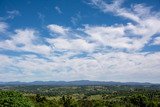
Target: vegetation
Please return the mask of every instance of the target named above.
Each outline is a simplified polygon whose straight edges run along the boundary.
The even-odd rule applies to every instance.
[[[159,86],[62,86],[64,87],[56,86],[38,86],[33,85],[35,86],[0,86],[1,91],[0,92],[0,107],[160,107],[160,91]],[[17,90],[15,91],[10,91],[12,90]]]
[[[31,101],[27,98],[22,95],[21,93],[13,91],[0,91],[0,107],[32,107]]]

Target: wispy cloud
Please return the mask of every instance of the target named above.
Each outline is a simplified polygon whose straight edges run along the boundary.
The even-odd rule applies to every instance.
[[[101,0],[91,0],[91,3],[90,4],[97,7],[98,8],[104,12],[111,12],[115,14],[116,15],[131,19],[132,20],[138,22],[139,22],[139,17],[138,17],[131,12],[133,11],[126,10],[126,9],[121,7],[121,4],[125,1],[123,0],[113,0],[111,4],[107,4],[105,1]]]
[[[79,11],[78,13],[77,13],[73,16],[71,18],[71,22],[73,25],[77,25],[77,24],[81,19],[82,17]]]
[[[66,39],[60,38],[57,38],[53,39],[47,39],[48,42],[56,48],[56,50],[64,50],[62,51],[67,50],[78,51],[83,52],[84,51],[89,52],[94,50],[95,44],[91,43],[88,43],[86,40],[82,39]]]
[[[17,16],[20,16],[21,15],[19,11],[17,10],[8,10],[7,12],[6,10],[6,15],[1,17],[0,16],[0,20],[4,21],[8,20],[12,20],[13,19]]]
[[[30,52],[37,53],[35,54],[49,55],[51,51],[50,47],[44,44],[40,44],[40,40],[37,35],[38,34],[35,30],[31,29],[17,29],[19,30],[15,30],[15,34],[12,35],[12,37],[6,40],[2,41],[0,41],[0,48],[3,49],[11,50],[15,51]]]
[[[55,6],[54,9],[60,14],[62,14],[63,13],[59,7],[57,6]]]
[[[140,50],[147,44],[148,44],[153,35],[160,33],[160,25],[159,27],[160,22],[160,18],[157,14],[157,12],[153,12],[151,11],[151,7],[145,7],[145,6],[141,4],[137,4],[132,6],[131,9],[123,8],[121,6],[123,2],[123,0],[114,0],[112,4],[108,4],[105,2],[101,0],[92,0],[91,4],[94,6],[95,6],[105,13],[107,12],[111,12],[116,15],[123,17],[124,17],[133,21],[137,23],[133,23],[131,22],[126,25],[122,25],[102,26],[91,26],[86,27],[85,32],[89,35],[96,41],[100,42],[101,43],[105,46],[107,46],[115,48],[120,48],[130,50],[136,50],[134,51]],[[157,24],[158,24],[158,26],[154,26]]]
[[[158,65],[159,65],[159,57],[160,53],[154,53],[150,54],[144,53],[140,54],[140,53],[131,54],[122,52],[112,52],[103,54],[97,53],[92,55],[93,58],[86,57],[84,58],[74,58],[70,59],[69,60],[68,55],[58,56],[49,57],[49,61],[46,59],[40,58],[34,55],[24,55],[17,57],[9,57],[5,55],[0,55],[0,59],[4,61],[0,61],[0,67],[1,71],[0,80],[4,82],[4,76],[11,77],[10,80],[14,81],[18,79],[21,79],[21,81],[26,81],[41,80],[42,76],[44,80],[49,80],[55,78],[53,79],[60,80],[71,80],[80,79],[101,80],[106,80],[125,81],[148,81],[148,79],[150,79],[154,77],[154,80],[149,81],[152,82],[158,82],[159,80],[160,72],[156,69],[160,69]],[[11,66],[15,68],[17,67],[18,68],[22,70],[16,75],[18,70],[9,68]],[[125,67],[128,66],[130,67]],[[12,72],[9,71],[11,70]]]
[[[5,33],[8,27],[9,27],[7,23],[3,22],[0,22],[0,33]]]
[[[20,12],[17,10],[13,10],[11,11],[7,11],[8,17],[9,19],[13,19],[15,16],[20,15]]]
[[[44,24],[45,19],[45,15],[39,12],[36,14],[38,14],[38,18],[39,18],[42,24]]]
[[[152,7],[148,7],[143,4],[137,4],[133,5],[129,8],[123,7],[123,0],[114,0],[111,4],[101,0],[92,0],[89,5],[105,13],[111,12],[114,16],[122,18],[127,19],[126,23],[110,25],[85,25],[81,28],[74,29],[70,26],[66,26],[54,24],[50,24],[46,25],[46,29],[50,31],[49,33],[45,32],[46,36],[42,36],[41,32],[37,30],[30,28],[10,30],[12,33],[8,34],[6,39],[0,41],[0,51],[9,51],[15,53],[19,53],[16,55],[0,54],[0,81],[18,81],[16,80],[27,81],[42,80],[74,80],[81,79],[98,80],[119,81],[123,81],[160,82],[160,56],[160,52],[144,52],[142,51],[146,45],[159,45],[160,41],[159,37],[160,29],[160,17],[157,11],[152,11]],[[0,31],[5,33],[9,31],[8,24],[4,22],[0,22]],[[77,24],[77,19],[72,18],[73,24]],[[43,15],[39,14],[39,18],[43,19]],[[62,13],[59,7],[56,8],[57,12],[58,10]],[[81,18],[77,14],[76,18]],[[153,39],[153,43],[149,42]],[[8,80],[4,79],[8,76]]]

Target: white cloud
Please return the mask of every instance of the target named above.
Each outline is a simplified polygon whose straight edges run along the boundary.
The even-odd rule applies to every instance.
[[[92,27],[86,26],[85,30],[84,30],[87,34],[91,36],[91,37],[94,41],[98,41],[100,43],[105,46],[109,46],[113,48],[130,48],[129,45],[130,47],[129,42],[133,41],[129,38],[125,37],[122,36],[125,36],[125,28],[122,26],[117,27],[113,27],[97,26],[90,26]]]
[[[48,25],[47,28],[54,33],[62,35],[66,35],[69,31],[69,28],[65,28],[65,27],[54,24],[50,24],[52,25]]]
[[[132,20],[138,22],[139,22],[139,17],[138,17],[130,11],[126,10],[125,8],[121,8],[121,4],[125,1],[123,0],[114,0],[113,3],[109,4],[108,5],[105,1],[101,0],[91,0],[91,3],[92,5],[97,7],[101,10],[106,13],[107,12],[111,12],[115,14],[116,15],[131,19]]]
[[[69,57],[64,55],[60,56],[56,56],[48,57],[48,59],[46,59],[40,58],[34,55],[25,55],[14,57],[9,57],[5,55],[0,55],[0,59],[5,60],[0,62],[0,68],[1,72],[0,79],[2,81],[6,81],[2,79],[7,76],[9,73],[9,75],[13,75],[11,79],[13,81],[17,80],[18,76],[22,81],[30,81],[41,80],[43,76],[43,80],[69,80],[84,79],[95,80],[116,81],[136,81],[147,82],[145,81],[152,82],[159,82],[160,71],[159,73],[158,69],[160,69],[159,63],[160,57],[159,58],[160,53],[136,53],[114,52],[110,52],[108,53],[100,53],[90,54],[90,57],[76,58],[74,58],[70,59]],[[18,69],[21,71],[16,71],[14,70]],[[12,65],[12,68],[8,68],[11,67]]]
[[[54,8],[59,14],[63,14],[62,13],[61,9],[57,6],[55,6]]]
[[[12,62],[11,61],[9,57],[4,55],[0,55],[1,64],[0,65],[3,66],[5,65],[6,66],[5,64]]]
[[[4,22],[0,22],[0,33],[5,33],[8,27],[8,24]]]
[[[51,52],[51,48],[48,46],[44,44],[40,44],[40,38],[38,38],[38,32],[34,31],[36,30],[30,29],[23,29],[25,30],[20,29],[19,30],[15,30],[15,34],[12,35],[10,39],[7,39],[3,41],[0,41],[0,48],[3,49],[9,50],[20,51],[24,51],[33,52],[38,54],[49,55]]]
[[[48,39],[47,41],[53,46],[57,49],[60,50],[67,50],[82,51],[86,51],[87,52],[88,51],[89,52],[94,50],[95,46],[95,44],[89,43],[85,40],[81,39],[66,39],[60,38],[57,38],[53,39]]]
[[[138,51],[142,49],[146,44],[148,44],[152,37],[156,34],[160,33],[160,18],[157,13],[158,12],[153,12],[151,11],[151,7],[145,7],[144,5],[140,4],[133,5],[130,9],[126,8],[122,8],[121,6],[123,2],[123,0],[116,0],[112,2],[114,3],[108,4],[102,0],[92,0],[91,4],[94,6],[98,7],[100,10],[106,13],[107,12],[111,12],[116,15],[129,19],[136,22],[137,23],[131,23],[133,22],[128,23],[125,25],[122,24],[113,26],[87,26],[84,30],[93,40],[97,41],[105,46],[107,46],[118,49],[124,49],[134,51]]]
[[[94,39],[92,40],[96,41],[103,46],[108,46],[112,48],[119,49],[126,49],[129,51],[138,51],[142,49],[143,49],[144,46],[149,43],[150,40],[154,35],[159,33],[160,31],[160,30],[157,25],[156,29],[154,25],[156,23],[160,23],[159,21],[155,20],[148,20],[141,23],[143,24],[140,25],[134,25],[130,23],[126,24],[128,25],[112,26],[86,26],[84,30],[84,32],[90,36],[91,38],[89,39]]]
[[[98,26],[87,25],[83,28],[73,29],[66,27],[53,24],[48,25],[47,27],[53,34],[57,34],[52,38],[44,38],[39,36],[39,32],[33,29],[19,29],[15,31],[12,35],[8,35],[9,39],[7,38],[6,40],[0,41],[0,50],[10,50],[16,52],[32,52],[28,54],[14,55],[0,55],[0,81],[15,81],[19,80],[23,81],[27,81],[44,80],[72,80],[85,79],[94,80],[117,81],[124,81],[159,82],[160,80],[160,56],[160,52],[156,52],[152,53],[148,52],[140,52],[144,47],[145,45],[150,43],[154,36],[160,34],[160,18],[156,12],[151,11],[151,7],[147,7],[141,4],[132,5],[130,9],[121,7],[123,0],[120,1],[116,0],[113,3],[109,4],[101,0],[92,0],[92,5],[98,7],[101,11],[105,12],[112,12],[116,15],[124,18],[131,19],[125,24],[118,24],[110,26]],[[160,40],[157,36],[152,44],[158,45]],[[0,26],[1,31],[6,32],[7,26],[5,28],[0,22]],[[9,76],[9,80],[4,79]],[[124,49],[128,51],[124,53]]]

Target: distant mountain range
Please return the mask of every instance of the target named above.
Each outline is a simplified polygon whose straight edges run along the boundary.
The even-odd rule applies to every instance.
[[[80,80],[78,81],[68,81],[70,82],[64,81],[42,81],[26,82],[21,82],[17,81],[13,82],[0,82],[0,85],[45,85],[60,86],[76,86],[91,85],[157,85],[159,84],[154,84],[146,82],[145,83],[135,82],[119,82],[107,81],[109,82],[103,81],[94,81],[84,80]]]

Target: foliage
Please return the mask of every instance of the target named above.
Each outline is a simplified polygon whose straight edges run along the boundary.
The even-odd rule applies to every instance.
[[[160,107],[160,89],[158,88],[149,88],[145,86],[68,86],[63,87],[43,86],[20,86],[16,87],[12,86],[14,87],[10,87],[10,90],[16,89],[16,90],[24,93],[22,94],[18,92],[10,91],[0,91],[0,98],[1,96],[0,103],[0,107],[31,107],[29,106],[38,107]]]
[[[0,107],[32,107],[32,105],[30,101],[28,100],[30,99],[28,99],[21,94],[21,93],[13,91],[0,91]]]

